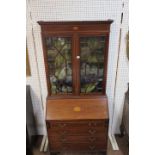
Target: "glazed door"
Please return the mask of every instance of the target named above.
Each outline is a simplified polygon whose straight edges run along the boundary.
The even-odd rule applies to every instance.
[[[106,46],[106,37],[103,35],[95,36],[97,35],[92,35],[86,36],[84,35],[79,37],[79,45],[80,67],[80,93],[83,94],[103,94],[105,90],[104,75],[105,62]]]
[[[50,95],[72,94],[73,92],[73,77],[72,70],[73,72],[72,57],[72,47],[73,49],[72,40],[72,36],[47,36],[43,38],[44,40],[45,56],[47,64],[46,63],[47,80],[48,82]]]
[[[112,19],[107,21],[85,21],[77,22],[79,21],[69,22],[50,22],[38,21],[39,25],[41,25],[41,31],[43,47],[45,67],[46,71],[46,78],[48,90],[48,97],[55,98],[74,98],[87,96],[86,98],[94,95],[98,96],[106,94],[105,90],[106,86],[107,72],[107,66],[108,50],[109,42],[110,24],[112,23]]]
[[[45,55],[46,62],[47,81],[48,83],[49,95],[72,95],[101,94],[105,93],[106,70],[107,60],[106,61],[107,55],[107,45],[108,37],[103,35],[80,35],[72,34],[74,35],[66,36],[59,35],[57,36],[48,36],[44,37]]]

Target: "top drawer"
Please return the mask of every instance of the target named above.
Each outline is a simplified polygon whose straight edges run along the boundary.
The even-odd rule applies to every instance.
[[[71,127],[71,128],[74,127],[91,127],[89,128],[94,127],[106,127],[107,129],[108,125],[108,120],[103,120],[105,121],[74,121],[76,122],[68,121],[46,121],[47,125],[47,128],[51,128],[55,129],[53,128],[59,129],[63,129],[67,128],[67,129]]]

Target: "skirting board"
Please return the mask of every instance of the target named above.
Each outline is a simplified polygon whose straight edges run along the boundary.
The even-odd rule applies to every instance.
[[[109,134],[110,143],[111,143],[113,150],[119,150],[119,148],[115,137],[114,134]]]
[[[44,148],[47,140],[47,136],[44,135],[42,140],[40,148],[40,152],[45,151],[46,153],[47,149],[46,152]]]

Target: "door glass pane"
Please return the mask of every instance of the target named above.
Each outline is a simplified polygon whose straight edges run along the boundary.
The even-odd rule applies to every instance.
[[[81,93],[89,93],[102,92],[103,88],[103,83],[104,57],[105,38],[104,36],[101,36],[97,37],[80,37],[80,69],[81,87]]]
[[[52,94],[71,93],[72,93],[72,71],[71,52],[71,38],[69,37],[49,37],[45,39],[46,43],[47,55],[49,72],[50,76],[51,92]]]

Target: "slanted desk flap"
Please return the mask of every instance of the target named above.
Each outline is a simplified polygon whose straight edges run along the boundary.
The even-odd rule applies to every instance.
[[[47,101],[46,120],[95,120],[93,119],[98,120],[107,119],[109,118],[108,111],[108,102],[106,97],[102,98],[97,98],[85,99],[87,98],[81,99],[63,99],[47,100]]]

